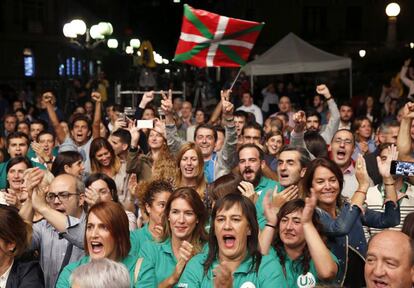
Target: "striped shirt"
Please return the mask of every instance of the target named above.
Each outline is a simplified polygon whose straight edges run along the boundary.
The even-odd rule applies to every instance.
[[[402,226],[405,218],[409,213],[414,212],[414,186],[407,182],[403,182],[403,186],[398,193],[398,202],[400,206],[400,211],[401,217],[400,224],[392,228],[388,228],[391,230],[401,231]],[[368,208],[374,210],[382,212],[384,211],[384,202],[385,196],[384,187],[381,183],[377,185],[369,188],[367,192],[366,204]],[[384,229],[378,229],[364,226],[364,230],[367,241],[369,240],[369,238],[382,231]]]

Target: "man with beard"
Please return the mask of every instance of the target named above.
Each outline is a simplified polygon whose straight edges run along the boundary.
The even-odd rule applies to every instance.
[[[340,114],[340,123],[338,129],[346,129],[350,130],[351,129],[353,114],[353,110],[352,106],[349,102],[345,102],[340,105],[340,110],[339,108]]]
[[[295,199],[298,195],[299,190],[297,185],[304,174],[306,166],[309,161],[309,157],[307,153],[303,148],[299,148],[286,146],[281,152],[278,161],[279,162],[277,171],[280,178],[280,182],[277,182],[262,175],[262,168],[265,162],[263,152],[256,144],[243,144],[239,150],[239,169],[243,180],[253,184],[254,190],[258,195],[258,199],[256,202],[257,216],[260,229],[263,229],[266,223],[266,220],[264,216],[263,201],[265,195],[270,192],[283,193],[283,197],[287,200]]]
[[[313,131],[320,132],[320,134],[324,139],[326,143],[330,142],[334,133],[337,131],[340,121],[339,112],[338,108],[326,85],[323,84],[316,87],[316,92],[324,96],[328,105],[329,111],[329,115],[330,115],[328,123],[323,131],[321,132],[322,123],[321,122],[321,117],[320,113],[314,110],[306,113],[306,131]]]

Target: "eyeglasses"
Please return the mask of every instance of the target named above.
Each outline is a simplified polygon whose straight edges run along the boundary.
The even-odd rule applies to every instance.
[[[336,138],[334,141],[335,143],[340,144],[345,143],[343,144],[349,145],[353,144],[353,141],[350,139],[346,139]]]
[[[73,193],[66,191],[61,191],[63,192],[58,192],[56,193],[50,192],[46,194],[46,201],[50,203],[52,203],[55,201],[56,197],[61,201],[66,201],[72,195],[79,195],[79,193]]]

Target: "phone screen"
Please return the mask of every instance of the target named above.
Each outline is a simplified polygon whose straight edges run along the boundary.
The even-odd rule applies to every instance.
[[[391,166],[390,173],[394,175],[407,176],[414,176],[414,162],[393,161],[392,161],[391,164]]]

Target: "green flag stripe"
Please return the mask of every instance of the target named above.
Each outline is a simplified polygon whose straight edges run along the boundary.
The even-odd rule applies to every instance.
[[[176,54],[173,60],[174,61],[178,62],[182,62],[190,59],[194,56],[201,52],[201,51],[209,46],[209,44],[203,43],[202,43],[192,47],[194,48],[186,52],[180,54]]]
[[[243,35],[256,31],[260,31],[262,28],[264,24],[260,24],[253,27],[248,28],[241,31],[236,32],[231,34],[224,35],[223,38],[224,39],[233,39],[242,35]]]
[[[184,8],[184,15],[198,30],[202,33],[204,37],[211,39],[213,39],[214,36],[204,24],[204,23],[201,22],[197,16],[193,14],[191,10],[188,6],[189,5],[185,5]]]
[[[241,66],[245,64],[246,63],[235,51],[228,47],[220,44],[218,48],[227,56],[233,61],[241,65]]]

